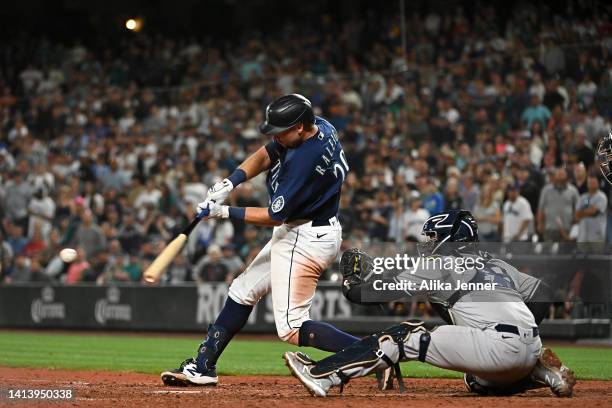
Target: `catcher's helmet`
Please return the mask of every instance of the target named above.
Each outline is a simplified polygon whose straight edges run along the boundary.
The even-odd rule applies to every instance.
[[[259,129],[262,134],[269,135],[275,135],[301,123],[314,123],[315,119],[311,102],[306,98],[299,94],[290,94],[281,97],[275,100],[268,105],[265,112],[265,121],[259,125]]]
[[[474,242],[478,241],[478,228],[475,219],[469,211],[465,210],[453,210],[435,215],[427,219],[423,225],[422,234],[428,238],[427,241],[419,245],[420,252],[427,254],[433,254],[439,251],[441,245],[446,242]]]
[[[599,160],[599,166],[602,173],[604,177],[608,182],[608,183],[612,184],[612,131],[610,131],[609,134],[604,136],[600,141],[597,150],[597,156]]]

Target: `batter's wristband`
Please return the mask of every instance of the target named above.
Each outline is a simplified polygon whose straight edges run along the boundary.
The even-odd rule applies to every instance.
[[[227,179],[231,181],[234,188],[236,187],[243,182],[246,181],[247,177],[245,171],[239,168],[237,168]]]
[[[234,219],[244,220],[245,219],[245,215],[246,209],[243,207],[229,207],[229,218]]]

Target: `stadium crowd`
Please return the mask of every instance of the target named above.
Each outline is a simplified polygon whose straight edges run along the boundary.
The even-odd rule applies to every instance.
[[[297,91],[309,97],[319,112],[336,126],[352,170],[346,180],[339,213],[347,247],[357,242],[396,242],[420,240],[419,229],[428,216],[447,209],[466,208],[475,214],[483,241],[551,241],[606,242],[609,237],[609,187],[599,177],[595,152],[598,139],[609,131],[612,112],[612,25],[609,15],[599,10],[588,16],[550,15],[523,2],[504,21],[490,4],[482,4],[472,16],[459,9],[408,16],[407,49],[403,54],[399,18],[391,16],[383,22],[368,17],[339,24],[324,16],[316,29],[290,23],[273,35],[252,35],[233,44],[214,44],[204,39],[177,39],[139,33],[114,46],[91,48],[78,42],[68,45],[25,36],[0,50],[0,195],[2,216],[0,282],[48,281],[77,282],[140,281],[142,272],[166,243],[194,216],[195,205],[204,199],[208,187],[227,175],[249,154],[268,141],[257,132],[266,104],[278,95]],[[270,237],[271,230],[231,221],[201,222],[166,277],[171,284],[189,281],[228,281],[241,272]],[[230,199],[235,206],[268,206],[263,176],[240,186]],[[78,249],[77,260],[66,267],[57,254],[64,246]]]

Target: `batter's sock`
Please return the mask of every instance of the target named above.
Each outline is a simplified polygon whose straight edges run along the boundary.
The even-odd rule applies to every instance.
[[[227,345],[236,333],[239,332],[246,323],[254,306],[241,305],[228,297],[222,310],[214,323],[209,326],[206,339],[200,344],[196,360],[196,364],[198,372],[216,376],[215,367],[218,359]]]
[[[308,320],[303,323],[299,331],[299,346],[307,346],[314,347],[321,350],[333,352],[337,352],[342,350],[355,342],[361,339],[342,331],[327,323],[323,322]]]
[[[214,324],[216,326],[222,326],[232,336],[241,330],[246,323],[254,307],[250,305],[243,305],[236,302],[229,297],[228,297],[223,308],[219,314]]]

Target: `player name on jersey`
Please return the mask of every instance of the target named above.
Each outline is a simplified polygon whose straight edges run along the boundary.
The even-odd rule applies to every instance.
[[[463,282],[459,280],[456,281],[454,287],[451,282],[446,282],[438,280],[424,280],[419,283],[412,281],[404,280],[400,280],[396,282],[385,282],[381,280],[375,280],[373,284],[373,288],[378,291],[441,291],[452,290],[475,291],[495,291],[498,284],[490,282],[484,283],[480,282],[476,283],[470,282]]]
[[[325,174],[327,168],[332,164],[333,160],[334,153],[339,140],[337,134],[335,130],[330,133],[330,137],[327,138],[323,154],[321,155],[321,159],[326,165],[322,166],[318,163],[315,168],[318,174],[323,175]],[[320,140],[324,140],[325,135],[321,130],[317,136]],[[344,162],[346,160],[343,158]]]

